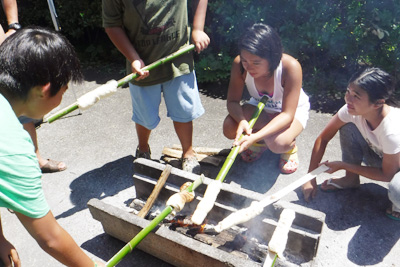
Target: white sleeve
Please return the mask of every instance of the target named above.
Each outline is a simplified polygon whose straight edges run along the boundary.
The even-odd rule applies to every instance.
[[[340,109],[337,113],[340,120],[346,123],[351,122],[353,122],[353,115],[350,115],[347,108],[347,105],[345,105],[340,108]]]

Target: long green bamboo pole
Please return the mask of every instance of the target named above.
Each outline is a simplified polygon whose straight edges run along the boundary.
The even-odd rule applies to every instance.
[[[194,44],[191,44],[165,57],[154,62],[149,65],[145,66],[142,70],[152,70],[163,64],[164,64],[194,49],[195,48]],[[78,103],[76,102],[72,104],[59,111],[48,118],[47,117],[47,122],[51,123],[63,116],[77,109],[78,109]],[[127,83],[135,79],[139,76],[137,73],[132,73],[119,80],[118,81],[118,87],[121,87]]]
[[[232,148],[226,159],[215,180],[219,181],[222,183],[234,162],[237,156],[241,146],[237,146]],[[267,96],[263,96],[257,106],[257,108],[254,112],[251,119],[250,118],[249,124],[250,128],[252,128],[257,120],[259,116],[264,108],[268,98]],[[240,140],[244,135],[245,134],[242,134],[239,139]]]
[[[174,208],[171,206],[167,206],[160,214],[151,221],[149,225],[144,228],[130,241],[116,254],[106,263],[107,267],[115,266],[117,264],[128,254],[155,228],[162,220],[172,212]],[[199,185],[203,183],[203,176],[201,176],[193,182],[189,187],[184,190],[191,192],[195,190]]]

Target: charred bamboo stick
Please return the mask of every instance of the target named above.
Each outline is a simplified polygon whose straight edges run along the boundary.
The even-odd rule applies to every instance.
[[[231,150],[217,176],[213,182],[209,184],[207,188],[203,198],[198,205],[192,217],[192,221],[196,224],[201,224],[204,220],[208,213],[213,207],[220,190],[222,184],[225,178],[239,153],[240,146],[234,146]],[[268,98],[267,96],[263,96],[257,106],[257,107],[250,120],[249,123],[250,128],[252,128],[257,120],[259,116],[264,108]],[[239,140],[243,138],[244,134],[242,134],[239,139]]]
[[[151,221],[149,225],[144,228],[130,241],[116,254],[105,264],[108,267],[117,265],[120,261],[138,245],[156,226],[167,216],[175,209],[169,204],[160,214]],[[199,178],[195,180],[192,184],[185,189],[188,192],[193,192],[199,185],[203,183],[204,176],[200,176]]]
[[[194,49],[196,47],[192,44],[191,44],[175,52],[144,67],[142,70],[152,70],[163,64],[175,59],[180,56]],[[52,115],[45,120],[50,123],[51,123],[63,116],[79,108],[78,100],[77,101]],[[137,73],[132,73],[119,80],[114,85],[118,88],[135,79],[139,76]],[[84,95],[92,94],[97,89],[91,91]],[[106,94],[108,95],[113,92],[111,92]],[[97,88],[98,90],[101,86]],[[111,90],[114,91],[116,90]]]

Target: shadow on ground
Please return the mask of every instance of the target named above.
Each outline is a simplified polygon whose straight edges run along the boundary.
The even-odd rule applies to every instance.
[[[268,150],[269,151],[264,152],[261,158],[254,162],[245,162],[242,160],[240,155],[238,155],[225,180],[225,182],[230,183],[234,183],[239,184],[243,188],[263,194],[270,190],[277,180],[280,173],[278,166],[280,155],[275,154]]]
[[[96,256],[100,258],[106,262],[108,261],[125,246],[125,243],[104,233],[104,234],[99,235],[92,239],[87,241],[81,245],[81,247]],[[134,249],[134,250],[123,258],[118,265],[118,267],[144,266],[172,267],[173,266],[144,252],[138,249]]]
[[[119,159],[115,161],[108,163],[101,167],[88,172],[78,177],[70,184],[71,192],[70,197],[71,201],[74,205],[74,207],[57,216],[56,219],[65,218],[87,208],[87,202],[93,198],[102,199],[106,197],[114,195],[127,188],[133,186],[133,163],[134,157],[130,155]]]
[[[392,220],[385,216],[385,209],[391,205],[387,195],[387,189],[377,184],[371,183],[364,183],[357,189],[342,190],[330,193],[319,190],[317,197],[312,201],[307,203],[303,200],[303,196],[299,189],[296,191],[300,200],[294,203],[326,213],[325,223],[328,228],[334,231],[343,231],[352,228],[358,228],[349,242],[347,253],[348,259],[352,262],[360,266],[380,264],[398,241],[400,237],[400,222]]]

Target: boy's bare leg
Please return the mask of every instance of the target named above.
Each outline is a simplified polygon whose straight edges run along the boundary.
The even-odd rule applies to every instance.
[[[193,125],[192,121],[185,123],[178,122],[174,121],[174,127],[180,141],[182,147],[183,155],[182,153],[183,158],[188,158],[194,156],[195,156],[192,146]]]
[[[149,152],[149,146],[148,142],[150,137],[151,132],[152,131],[141,125],[136,123],[136,130],[139,144],[138,147],[141,152]]]

